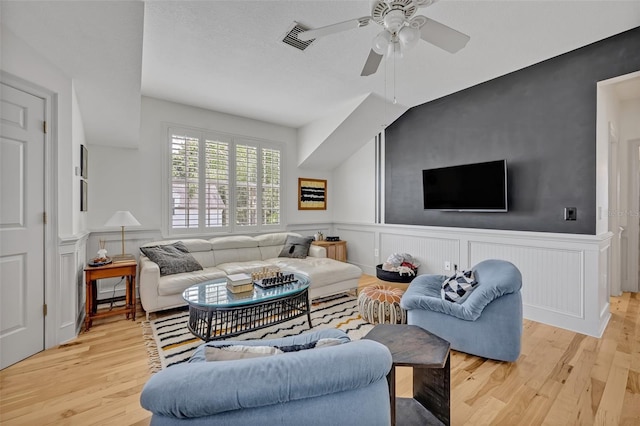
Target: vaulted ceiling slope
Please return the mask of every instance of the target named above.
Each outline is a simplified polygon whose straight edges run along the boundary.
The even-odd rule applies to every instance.
[[[136,145],[139,116],[140,94],[297,128],[302,146],[314,148],[298,159],[300,165],[318,166],[331,156],[320,145],[334,147],[338,138],[352,137],[355,149],[409,107],[418,105],[558,55],[640,25],[640,1],[468,1],[442,0],[418,12],[470,35],[470,43],[454,55],[422,42],[395,63],[384,61],[376,75],[359,77],[373,38],[381,28],[374,24],[318,39],[303,52],[280,42],[294,21],[313,28],[371,14],[371,1],[240,1],[140,1],[2,2],[2,23],[74,78],[89,142],[110,145]],[[399,104],[391,106],[390,100],[395,96]]]
[[[32,47],[73,80],[88,142],[94,144],[131,147],[137,145],[139,138],[141,91],[142,45],[143,33],[144,7],[143,2],[95,1],[0,1],[0,15],[2,24]]]

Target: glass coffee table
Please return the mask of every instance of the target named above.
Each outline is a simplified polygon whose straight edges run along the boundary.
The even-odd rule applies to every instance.
[[[311,328],[310,304],[308,295],[309,281],[308,277],[302,275],[294,274],[295,282],[264,289],[254,284],[253,290],[243,293],[232,293],[226,289],[226,278],[208,281],[187,288],[182,294],[189,307],[189,315],[188,328],[196,336],[205,341],[209,341],[233,336],[273,325],[305,315]]]

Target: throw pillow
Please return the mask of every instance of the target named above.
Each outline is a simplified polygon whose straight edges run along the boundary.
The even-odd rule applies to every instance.
[[[183,242],[179,241],[173,244],[143,247],[139,248],[148,258],[159,266],[161,276],[170,275],[179,273],[197,271],[203,269],[196,259],[190,254]]]
[[[465,300],[478,284],[473,275],[473,271],[457,271],[455,275],[445,280],[442,285],[441,294],[442,299],[450,302],[461,303]]]
[[[232,345],[226,345],[224,346],[207,346],[205,349],[205,358],[207,362],[212,361],[226,361],[262,357],[275,355],[284,353],[281,350],[275,347],[267,346],[254,346]]]
[[[338,345],[343,343],[343,340],[335,338],[324,338],[316,341],[308,342],[310,343],[295,345],[283,346],[277,347],[283,352],[293,352],[310,349],[317,348],[333,346]]]
[[[301,258],[303,259],[307,257],[311,243],[314,239],[311,237],[300,237],[289,235],[286,240],[283,248],[278,257]]]

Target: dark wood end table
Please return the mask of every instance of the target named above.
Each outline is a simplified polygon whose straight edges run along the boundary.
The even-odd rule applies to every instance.
[[[375,326],[364,338],[376,341],[388,347],[392,355],[393,361],[393,366],[387,378],[389,384],[392,425],[450,425],[450,343],[417,326],[411,325],[399,325],[381,324]],[[396,366],[408,366],[413,368],[413,398],[396,398],[396,377],[395,370]]]
[[[126,314],[127,319],[132,318],[135,322],[136,314],[136,289],[135,282],[137,271],[137,264],[136,259],[99,266],[86,266],[84,270],[85,272],[86,297],[85,306],[85,331],[88,331],[92,325],[92,320],[98,318],[121,314]],[[101,312],[97,312],[97,286],[96,282],[98,279],[113,278],[126,277],[125,302],[125,306],[107,311]]]

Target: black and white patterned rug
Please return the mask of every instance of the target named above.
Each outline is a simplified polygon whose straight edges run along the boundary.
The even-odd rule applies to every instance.
[[[309,329],[306,315],[280,324],[249,332],[229,338],[235,340],[248,340],[277,338],[301,334],[313,330],[335,328],[345,331],[352,340],[358,340],[368,333],[374,326],[362,320],[358,311],[357,299],[350,295],[345,294],[332,298],[321,299],[313,302],[311,316],[313,328]],[[177,312],[154,318],[147,322],[143,322],[143,332],[149,354],[150,369],[155,372],[173,365],[187,361],[198,346],[204,343],[201,339],[197,338],[187,329],[188,311],[186,308]]]

